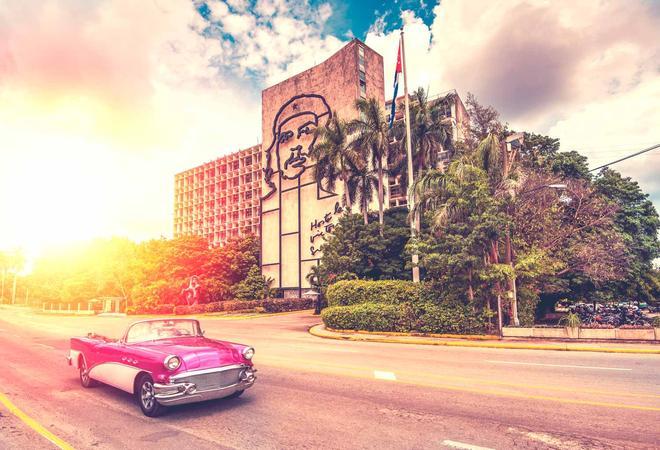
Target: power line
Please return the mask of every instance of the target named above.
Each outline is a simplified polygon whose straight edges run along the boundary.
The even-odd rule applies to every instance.
[[[647,148],[622,158],[614,161],[607,164],[602,165],[588,171],[592,172],[609,166],[623,161],[639,155],[650,151],[660,147],[660,143],[655,145]]]

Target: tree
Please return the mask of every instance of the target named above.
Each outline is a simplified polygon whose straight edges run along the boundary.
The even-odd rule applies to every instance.
[[[234,297],[241,300],[261,300],[267,297],[269,293],[269,283],[265,276],[262,275],[259,267],[256,265],[250,268],[245,279],[235,285],[233,289]]]
[[[411,147],[412,151],[413,169],[416,177],[420,177],[426,170],[438,168],[438,154],[444,150],[453,148],[452,137],[452,126],[445,116],[445,103],[452,100],[453,94],[439,101],[429,101],[427,92],[422,88],[418,88],[412,95],[410,110]],[[399,177],[403,190],[408,188],[406,141],[405,137],[406,129],[404,121],[397,121],[392,131],[395,151],[390,152],[388,164],[391,168],[391,175]]]
[[[643,193],[638,184],[629,177],[623,177],[617,172],[609,168],[602,171],[595,180],[594,185],[598,193],[613,202],[618,209],[614,217],[614,224],[616,229],[622,237],[630,264],[624,278],[607,286],[605,290],[610,292],[614,296],[651,302],[655,302],[657,298],[654,294],[655,284],[651,274],[653,270],[653,261],[660,256],[660,243],[658,239],[658,231],[660,227],[660,219],[656,210],[649,198],[648,194]]]
[[[353,145],[349,137],[347,122],[341,120],[337,114],[333,113],[329,123],[325,126],[318,129],[318,140],[310,151],[310,156],[317,161],[315,168],[315,179],[320,184],[325,183],[324,189],[333,193],[337,179],[341,178],[344,186],[344,201],[349,210],[351,209],[351,200],[348,187],[349,172],[350,168],[347,159],[354,157]]]
[[[373,198],[374,190],[378,188],[378,179],[369,167],[368,161],[357,157],[355,161],[347,160],[348,174],[348,194],[351,204],[357,203],[362,214],[365,226],[368,222],[368,211],[369,205]]]
[[[356,102],[356,107],[359,113],[359,118],[352,120],[349,124],[348,129],[350,133],[355,133],[356,135],[353,141],[354,148],[359,149],[357,153],[370,156],[372,167],[375,168],[377,176],[377,193],[379,209],[378,213],[380,229],[380,234],[383,235],[384,191],[384,163],[387,159],[390,146],[389,125],[386,120],[384,112],[379,103],[374,97],[367,99],[358,99]]]
[[[405,247],[409,237],[409,228],[406,221],[407,210],[400,208],[387,209],[384,216],[385,224],[383,238],[379,233],[379,227],[377,223],[364,223],[357,214],[349,214],[341,217],[328,241],[322,246],[323,254],[321,265],[327,276],[328,280],[334,281],[340,278],[351,278],[355,277],[374,280],[383,279],[410,279],[410,271],[406,270]]]
[[[568,152],[560,152],[550,155],[546,161],[546,165],[552,174],[565,178],[589,180],[591,179],[591,175],[589,171],[587,158],[575,151],[570,151]]]
[[[505,132],[506,126],[501,123],[499,112],[493,107],[480,104],[474,94],[468,92],[465,103],[467,112],[470,119],[470,124],[467,136],[466,143],[469,148],[473,148],[490,134],[501,135]]]

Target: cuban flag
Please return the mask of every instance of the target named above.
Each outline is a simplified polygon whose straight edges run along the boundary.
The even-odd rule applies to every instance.
[[[402,72],[401,55],[401,44],[399,43],[397,59],[394,79],[393,92],[393,96],[391,108],[390,120],[389,127],[392,128],[395,116],[396,108],[396,101],[398,89],[399,81],[399,76]]]

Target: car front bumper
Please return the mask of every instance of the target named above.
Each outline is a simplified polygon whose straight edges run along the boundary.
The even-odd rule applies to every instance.
[[[200,389],[196,383],[187,381],[179,382],[172,382],[164,384],[154,383],[154,391],[156,400],[161,404],[167,406],[174,405],[178,405],[203,401],[222,398],[229,396],[239,391],[252,387],[256,379],[255,373],[256,369],[247,366],[241,369],[237,382],[224,386],[215,386],[211,388]],[[221,373],[224,369],[218,369]]]

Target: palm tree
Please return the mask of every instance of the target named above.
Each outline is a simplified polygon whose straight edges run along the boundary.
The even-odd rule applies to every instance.
[[[306,279],[310,284],[310,286],[318,292],[318,296],[316,298],[315,310],[315,314],[320,314],[321,310],[321,305],[323,294],[323,290],[326,284],[326,273],[324,269],[321,265],[315,265],[310,268],[310,272],[306,275]]]
[[[343,181],[344,189],[344,202],[350,212],[351,207],[351,203],[348,191],[348,178],[349,176],[346,159],[351,157],[353,151],[347,128],[347,123],[339,118],[337,114],[333,113],[332,117],[327,125],[318,129],[317,134],[319,141],[314,145],[310,151],[310,156],[316,160],[316,164],[314,174],[316,181],[320,184],[325,181],[324,189],[330,191],[334,191],[336,182],[339,178]]]
[[[349,123],[348,128],[349,132],[356,134],[353,144],[357,152],[370,157],[372,165],[376,170],[378,184],[377,187],[379,210],[379,214],[380,234],[383,235],[384,192],[384,177],[385,173],[384,164],[388,156],[390,147],[390,140],[389,125],[386,119],[384,112],[379,103],[374,97],[367,99],[358,99],[356,102],[356,107],[359,113],[359,118],[353,120]]]
[[[438,168],[438,154],[444,150],[453,148],[452,139],[452,127],[451,123],[444,114],[444,104],[452,99],[451,94],[440,101],[429,101],[427,92],[421,86],[411,96],[410,116],[411,142],[414,176],[418,178],[422,176],[424,171]],[[388,161],[392,176],[399,176],[402,189],[407,189],[408,181],[405,133],[405,121],[398,121],[393,128],[392,135],[394,139],[396,151],[392,152]]]
[[[348,183],[348,191],[351,202],[358,204],[363,215],[364,225],[368,224],[368,207],[373,198],[374,190],[378,188],[378,178],[374,175],[374,171],[370,169],[368,161],[359,159],[353,160],[347,158],[349,172]]]

